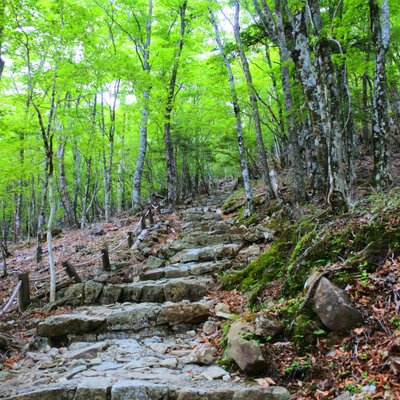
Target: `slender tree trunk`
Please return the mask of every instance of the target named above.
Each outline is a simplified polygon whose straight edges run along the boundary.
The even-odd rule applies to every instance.
[[[220,54],[225,65],[226,70],[228,74],[232,102],[236,121],[237,142],[240,159],[241,171],[243,179],[246,197],[248,212],[251,214],[254,210],[253,198],[251,188],[250,177],[246,155],[246,151],[243,139],[243,130],[239,103],[235,85],[235,80],[230,63],[226,55],[219,31],[217,22],[214,14],[211,8],[209,8],[211,20],[213,25],[217,43],[219,48]]]
[[[2,57],[2,50],[3,36],[5,17],[5,2],[6,1],[2,0],[0,2],[0,79],[1,81],[2,74],[4,69],[5,63]]]
[[[66,177],[64,157],[65,153],[66,140],[63,136],[59,136],[59,142],[57,154],[58,159],[59,177],[60,184],[61,200],[65,215],[65,222],[69,227],[73,226],[75,222],[73,216],[73,212],[72,207],[68,193],[68,186]],[[63,129],[60,126],[59,129]]]
[[[140,130],[140,142],[139,151],[134,174],[133,185],[133,191],[132,195],[133,201],[133,207],[136,208],[140,205],[141,201],[141,187],[143,171],[146,156],[147,146],[147,134],[149,115],[149,102],[150,94],[149,90],[143,90],[143,100],[141,121]]]
[[[50,279],[50,303],[54,303],[56,299],[56,275],[54,259],[53,255],[52,236],[52,231],[54,223],[56,207],[55,197],[54,192],[54,188],[53,163],[51,158],[49,161],[49,194],[50,212],[48,221],[47,234],[48,257],[49,261]]]
[[[362,107],[363,113],[362,136],[362,141],[365,148],[369,154],[370,148],[370,129],[369,116],[373,106],[369,104],[369,98],[370,98],[368,90],[369,86],[369,77],[367,72],[364,72],[362,79]]]
[[[257,144],[259,163],[263,181],[266,191],[267,198],[271,198],[276,197],[271,182],[269,172],[268,161],[263,139],[262,134],[261,121],[258,106],[257,95],[253,83],[249,65],[244,51],[240,35],[239,16],[239,9],[240,9],[238,0],[234,0],[235,14],[233,28],[240,58],[247,85],[251,108],[254,120]]]
[[[133,207],[135,208],[139,207],[141,200],[141,188],[143,172],[146,157],[147,145],[147,135],[149,116],[150,88],[146,81],[145,87],[142,91],[143,101],[141,114],[140,137],[140,143],[138,156],[134,173],[133,183],[132,202]],[[142,64],[142,68],[145,73],[146,79],[149,79],[149,75],[151,67],[149,61],[150,54],[149,51],[151,40],[153,7],[153,0],[149,0],[148,7],[148,17],[146,21],[146,37],[145,42],[140,44],[142,45],[137,47],[141,52],[143,60]]]
[[[89,192],[91,176],[91,168],[92,160],[90,156],[87,160],[86,165],[85,189],[84,194],[82,199],[82,203],[81,207],[82,207],[81,213],[80,224],[82,230],[85,226],[86,217],[87,211],[87,204],[89,197]]]
[[[177,185],[176,164],[176,160],[174,155],[173,142],[171,136],[171,114],[172,114],[176,83],[180,60],[183,48],[186,26],[186,22],[185,18],[187,5],[187,0],[184,0],[179,10],[180,20],[180,38],[178,42],[176,53],[174,59],[169,85],[167,100],[164,116],[165,121],[164,126],[164,139],[166,159],[167,186],[168,196],[167,200],[170,207],[173,207],[177,200]]]
[[[283,21],[279,1],[276,0],[275,4],[276,18],[276,35],[279,49],[280,61],[280,66],[284,103],[286,111],[286,121],[288,126],[289,156],[291,161],[294,181],[293,183],[294,191],[294,199],[297,203],[306,200],[306,195],[304,177],[305,168],[301,153],[300,141],[300,137],[302,130],[297,127],[295,122],[291,86],[288,63],[290,59],[290,54],[286,42]]]
[[[376,186],[381,187],[385,186],[391,182],[388,148],[389,142],[389,123],[387,109],[388,102],[387,93],[386,63],[385,58],[389,46],[390,36],[390,21],[388,0],[382,0],[380,9],[377,0],[369,0],[372,37],[375,50],[374,87],[373,104],[373,130],[372,135],[374,164],[373,179]]]
[[[81,157],[77,140],[74,140],[73,145],[73,161],[74,165],[73,174],[73,186],[72,207],[72,211],[74,223],[78,223],[78,218],[77,214],[78,208],[78,199],[80,191],[81,181],[81,167],[82,169],[81,161]]]

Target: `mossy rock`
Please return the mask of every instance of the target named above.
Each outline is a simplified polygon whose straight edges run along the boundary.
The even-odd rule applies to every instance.
[[[314,319],[308,314],[302,314],[297,316],[293,324],[292,341],[294,345],[298,351],[305,351],[313,345],[316,341],[318,334],[322,329],[321,323],[318,322]]]

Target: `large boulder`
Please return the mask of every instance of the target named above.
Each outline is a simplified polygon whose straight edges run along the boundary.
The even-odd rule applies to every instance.
[[[52,316],[39,323],[37,330],[39,336],[50,337],[56,337],[65,336],[71,334],[79,334],[91,332],[100,329],[105,322],[105,318],[88,316],[89,315],[77,314],[64,314]]]
[[[312,302],[312,309],[318,316],[326,327],[333,331],[345,332],[352,329],[361,323],[363,319],[361,313],[351,304],[350,300],[345,292],[334,284],[324,277],[322,277],[317,286]]]
[[[266,371],[268,366],[259,345],[256,341],[251,339],[249,340],[245,337],[255,333],[252,325],[237,319],[231,326],[227,338],[227,342],[228,346],[227,350],[229,357],[233,359],[242,371],[248,375],[255,376],[260,375]]]

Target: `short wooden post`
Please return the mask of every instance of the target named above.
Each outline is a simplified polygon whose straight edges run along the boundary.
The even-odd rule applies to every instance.
[[[19,281],[21,281],[21,286],[18,295],[18,307],[20,312],[21,312],[25,311],[30,304],[31,303],[30,296],[30,288],[29,277],[29,273],[21,273],[23,274],[19,274]]]
[[[131,231],[130,230],[127,234],[128,242],[128,249],[130,249],[133,245],[133,235]]]
[[[142,230],[146,229],[146,225],[145,216],[144,214],[141,219],[141,228]]]
[[[148,210],[149,221],[150,225],[153,225],[154,223],[154,219],[152,211],[152,209],[150,206]]]
[[[69,261],[64,261],[62,264],[62,265],[66,272],[69,277],[75,280],[76,283],[82,283],[82,280],[78,274],[75,269]]]
[[[105,271],[111,271],[111,267],[109,257],[109,253],[107,248],[103,248],[101,251],[102,257],[103,267]]]

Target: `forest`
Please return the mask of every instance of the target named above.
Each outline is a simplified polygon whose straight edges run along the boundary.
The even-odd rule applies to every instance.
[[[291,191],[286,200],[293,203],[310,201],[319,194],[334,208],[345,209],[352,206],[357,178],[356,166],[366,155],[372,158],[372,166],[368,172],[371,185],[378,187],[390,186],[392,150],[399,147],[398,44],[399,26],[398,3],[385,1],[277,1],[273,4],[266,1],[223,2],[141,1],[3,1],[0,12],[1,78],[1,198],[3,239],[33,238],[49,224],[78,227],[103,218],[108,221],[113,215],[154,199],[165,199],[170,206],[207,189],[208,183],[215,179],[243,175],[250,210],[252,202],[250,179],[262,178],[267,198],[282,197],[282,189]]]
[[[24,245],[33,251],[36,271],[49,271],[49,304],[58,304],[56,276],[63,261],[57,240],[60,234],[89,246],[88,233],[134,215],[144,230],[150,209],[168,222],[162,242],[185,230],[193,212],[207,219],[209,211],[189,208],[208,201],[221,201],[224,218],[235,218],[235,227],[245,239],[252,230],[257,239],[244,241],[259,247],[253,258],[235,259],[232,269],[218,278],[225,290],[233,290],[235,301],[236,289],[245,293],[250,306],[258,312],[265,307],[270,282],[279,276],[280,295],[285,297],[285,318],[298,320],[321,280],[327,276],[343,288],[349,268],[358,283],[377,273],[391,260],[398,271],[400,234],[396,222],[399,209],[400,109],[400,2],[387,0],[0,0],[0,215],[1,275],[16,278]],[[184,263],[195,259],[163,254],[157,246],[138,262],[154,262],[153,258]],[[315,270],[322,272],[304,299],[301,290],[308,277]],[[393,303],[399,313],[399,290],[396,285]],[[334,391],[324,395],[294,398],[333,398]],[[399,319],[391,314],[392,335]],[[291,339],[297,327],[287,321]],[[400,357],[392,371],[398,377]],[[209,239],[197,244],[216,245]],[[276,377],[271,382],[288,383]],[[288,311],[294,302],[296,310]],[[233,247],[236,239],[228,239]]]

